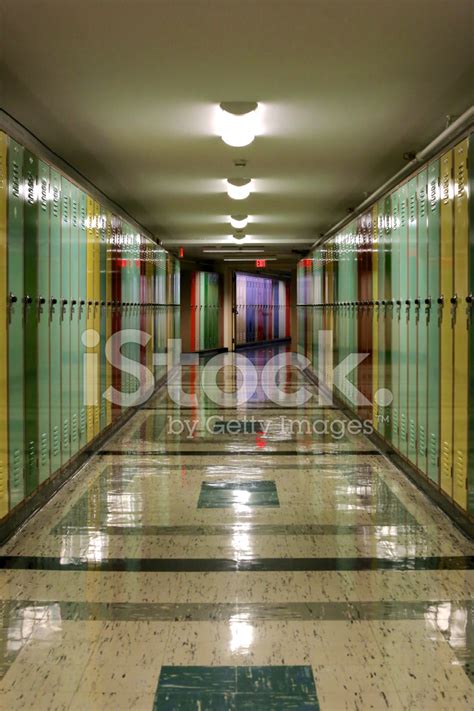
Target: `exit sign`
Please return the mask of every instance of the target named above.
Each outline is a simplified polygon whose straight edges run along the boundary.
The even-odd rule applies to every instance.
[[[266,260],[264,259],[257,259],[256,262],[256,267],[258,268],[262,268],[266,267]]]
[[[314,260],[307,258],[306,258],[302,260],[302,263],[304,267],[308,268],[312,266],[312,261]]]

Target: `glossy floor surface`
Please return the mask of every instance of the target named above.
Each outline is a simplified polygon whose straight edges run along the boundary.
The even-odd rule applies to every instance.
[[[343,412],[319,404],[316,389],[293,369],[280,378],[280,402],[269,401],[259,386],[247,403],[219,408],[199,385],[204,365],[184,368],[183,389],[198,396],[197,407],[179,407],[165,388],[156,394],[1,552],[1,709],[59,710],[272,709],[459,711],[473,708],[472,544],[361,434],[353,433]],[[304,386],[312,396],[304,406],[291,407],[284,398]],[[268,348],[247,353],[259,372],[273,353]],[[230,394],[234,388],[232,371],[220,371],[222,389]]]

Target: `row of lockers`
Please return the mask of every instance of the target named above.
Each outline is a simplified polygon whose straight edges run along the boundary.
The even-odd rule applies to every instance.
[[[288,338],[290,333],[289,283],[275,278],[243,273],[235,273],[235,323],[236,345],[242,345],[277,339]]]
[[[463,510],[474,514],[474,338],[472,302],[474,290],[474,271],[473,176],[467,167],[474,164],[474,141],[472,135],[421,168],[418,172],[382,198],[365,213],[298,264],[298,337],[301,350],[312,360],[314,371],[332,388],[332,368],[351,353],[367,354],[347,379],[365,396],[366,403],[354,405],[349,382],[342,383],[337,393],[355,411],[372,420],[375,428],[399,453]],[[322,336],[321,331],[332,331],[332,340]]]
[[[191,276],[190,314],[191,334],[191,351],[196,352],[219,348],[222,346],[222,306],[221,279],[219,274],[213,272],[195,271]]]
[[[113,403],[103,395],[112,386],[119,392],[136,392],[140,374],[128,359],[147,367],[158,376],[166,369],[163,363],[154,368],[153,353],[165,353],[168,339],[179,334],[179,262],[117,214],[113,214],[67,176],[4,133],[0,133],[0,517],[4,516],[37,490],[40,485],[54,475],[106,428],[126,405]],[[122,346],[113,336],[125,332]]]

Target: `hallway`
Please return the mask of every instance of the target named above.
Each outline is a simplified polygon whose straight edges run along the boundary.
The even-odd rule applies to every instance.
[[[279,404],[267,399],[260,385],[241,405],[222,408],[213,403],[213,385],[204,393],[200,384],[206,361],[183,368],[182,389],[199,397],[196,408],[178,406],[165,387],[161,388],[1,550],[2,631],[2,709],[75,710],[225,709],[334,711],[351,710],[461,711],[472,708],[472,543],[361,434],[352,433],[347,416],[335,407],[320,405],[316,387],[296,368],[281,370]],[[259,372],[276,350],[263,348],[245,352]],[[285,405],[285,395],[303,387],[312,395],[304,406]],[[230,398],[236,387],[235,371],[224,370],[218,383]]]

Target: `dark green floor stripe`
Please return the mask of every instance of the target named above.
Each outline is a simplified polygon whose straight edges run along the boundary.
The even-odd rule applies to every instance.
[[[390,558],[362,557],[292,558],[257,558],[236,560],[232,559],[212,558],[201,559],[197,558],[182,559],[176,558],[115,558],[93,561],[78,558],[64,560],[58,557],[26,556],[0,556],[0,569],[68,571],[125,572],[233,572],[246,571],[251,572],[278,571],[339,571],[388,570],[409,571],[432,570],[474,570],[474,556],[442,556]]]

